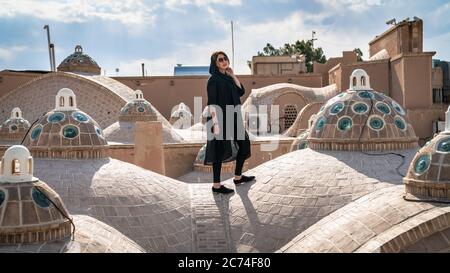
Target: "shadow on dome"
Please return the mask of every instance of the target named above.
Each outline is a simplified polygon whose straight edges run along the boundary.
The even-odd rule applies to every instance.
[[[416,149],[392,151],[388,153],[379,153],[371,152],[369,156],[368,153],[362,153],[357,151],[353,152],[318,150],[314,150],[315,152],[335,158],[357,172],[365,175],[365,176],[379,180],[379,181],[397,185],[402,184],[402,180],[408,170],[409,166],[417,151]]]

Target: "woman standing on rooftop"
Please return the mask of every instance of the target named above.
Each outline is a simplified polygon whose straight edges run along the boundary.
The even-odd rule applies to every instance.
[[[253,180],[256,177],[242,175],[242,170],[245,160],[251,156],[249,136],[244,127],[242,119],[240,97],[246,93],[244,87],[240,82],[229,65],[229,58],[224,52],[220,51],[212,53],[209,71],[211,75],[208,81],[207,88],[208,104],[210,115],[207,119],[207,132],[208,136],[204,164],[213,166],[213,184],[212,191],[226,194],[235,191],[220,184],[220,176],[222,163],[228,162],[236,160],[235,173],[233,181],[236,185]]]

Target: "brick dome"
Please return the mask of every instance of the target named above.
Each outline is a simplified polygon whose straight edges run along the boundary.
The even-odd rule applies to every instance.
[[[350,89],[339,94],[331,99],[320,109],[312,126],[308,140],[311,148],[315,149],[332,150],[373,150],[380,151],[387,150],[408,149],[416,147],[418,139],[415,134],[414,129],[408,121],[404,110],[398,103],[388,96],[384,94],[371,89],[368,75],[362,69],[356,69],[350,78]]]
[[[17,107],[12,110],[11,115],[7,120],[0,125],[0,139],[5,140],[13,140],[22,139],[30,127],[30,123],[22,117],[22,111]]]
[[[417,153],[411,163],[407,173],[404,179],[405,187],[405,199],[409,200],[426,201],[433,201],[450,203],[450,131],[447,124],[446,126],[446,130],[440,133],[431,140],[426,143]],[[449,123],[448,119],[449,111],[447,111],[447,119],[446,123]]]
[[[77,45],[73,53],[67,57],[61,62],[57,68],[58,71],[71,72],[92,75],[101,75],[101,69],[95,60],[85,53],[80,45]]]
[[[27,137],[25,138],[24,145],[30,148],[35,157],[90,158],[103,157],[108,146],[102,130],[96,121],[92,119],[89,115],[78,109],[76,105],[76,97],[72,90],[63,87],[58,93],[56,97],[56,105],[54,109],[41,117],[31,129]]]
[[[13,145],[5,153],[1,161],[0,180],[0,223],[0,245],[37,243],[64,239],[70,236],[72,230],[70,221],[69,214],[58,194],[54,191],[44,182],[33,176],[33,159],[26,147],[19,145]]]
[[[135,97],[130,101],[121,109],[119,117],[119,121],[154,121],[158,120],[158,114],[152,105],[148,101],[144,99],[142,91],[136,89]]]

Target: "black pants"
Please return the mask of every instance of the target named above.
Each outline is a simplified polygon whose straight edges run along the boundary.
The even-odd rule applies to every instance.
[[[213,163],[213,181],[218,183],[221,179],[221,170],[222,162],[217,162],[219,163]],[[245,160],[242,155],[238,154],[236,157],[235,174],[236,175],[238,176],[242,174],[242,170]]]

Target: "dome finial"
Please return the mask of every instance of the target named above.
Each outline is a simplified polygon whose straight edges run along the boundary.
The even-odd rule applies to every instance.
[[[67,88],[63,88],[58,91],[58,92],[56,96],[55,103],[55,110],[66,111],[68,111],[77,110],[76,97],[74,93],[71,89]]]
[[[76,45],[75,50],[76,53],[82,53],[83,52],[82,47],[81,45]]]
[[[135,95],[134,99],[140,100],[144,99],[143,94],[143,92],[142,91],[137,89],[136,91],[135,89]]]
[[[38,179],[33,177],[33,159],[30,154],[29,150],[25,146],[19,145],[13,145],[5,151],[5,153],[1,161],[0,176],[0,183],[13,183],[28,182],[33,181]]]
[[[15,109],[14,107],[11,113],[11,118],[22,118],[22,113],[19,107],[15,107]]]
[[[370,86],[370,78],[368,74],[362,69],[357,69],[352,72],[352,73],[350,77],[350,85],[349,89],[352,90],[373,90]]]

